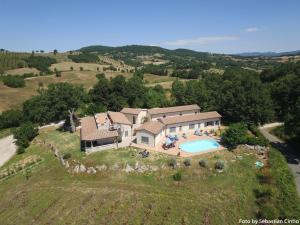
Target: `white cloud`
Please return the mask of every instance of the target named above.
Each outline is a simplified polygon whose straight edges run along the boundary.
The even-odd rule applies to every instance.
[[[243,30],[248,33],[250,32],[254,32],[258,31],[258,28],[256,27],[250,27]]]
[[[178,46],[197,45],[204,45],[212,43],[227,41],[234,41],[239,39],[239,37],[235,36],[210,36],[208,37],[201,37],[193,39],[185,39],[170,41],[163,42],[160,44],[165,45]]]

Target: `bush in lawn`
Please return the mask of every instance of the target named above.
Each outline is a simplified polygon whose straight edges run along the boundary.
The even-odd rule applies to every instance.
[[[237,145],[244,143],[247,133],[247,129],[245,125],[241,123],[237,123],[229,126],[229,128],[221,135],[222,141],[222,143],[230,149],[233,149],[237,147]]]
[[[71,153],[66,153],[63,155],[63,159],[66,159],[64,160],[71,158]]]
[[[173,176],[173,180],[176,181],[181,181],[182,177],[182,175],[180,171],[176,172]]]
[[[188,158],[184,160],[183,163],[186,167],[191,166],[191,159]]]
[[[14,138],[17,140],[16,143],[19,148],[18,153],[23,153],[25,148],[27,148],[28,147],[31,140],[33,140],[34,137],[38,135],[38,130],[37,126],[30,122],[26,122],[22,124],[21,125],[21,126],[15,130],[13,131],[14,135]]]
[[[177,166],[177,162],[175,158],[171,158],[169,161],[168,165],[173,168],[175,168]]]
[[[206,159],[200,159],[199,162],[199,166],[206,168],[208,165],[208,163]]]
[[[8,86],[9,87],[16,88],[25,87],[25,82],[23,77],[19,76],[14,76],[8,75],[3,77],[3,81],[4,85]]]
[[[222,160],[218,160],[215,164],[215,169],[219,170],[223,170],[225,167],[225,162]]]

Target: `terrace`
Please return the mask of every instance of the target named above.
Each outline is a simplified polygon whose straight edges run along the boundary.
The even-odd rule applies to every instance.
[[[136,147],[142,149],[144,149],[155,152],[164,153],[175,156],[179,156],[178,155],[179,152],[181,157],[189,157],[217,151],[224,150],[225,148],[221,145],[217,148],[210,149],[203,151],[193,153],[189,153],[184,151],[179,147],[181,144],[193,141],[200,140],[213,140],[218,141],[220,137],[216,136],[212,137],[207,135],[199,136],[192,134],[190,134],[185,138],[181,136],[177,136],[179,137],[178,141],[176,141],[175,146],[170,148],[166,150],[163,147],[164,142],[165,144],[166,138],[162,138],[158,144],[157,143],[155,147],[149,147],[149,146],[132,143],[131,146]]]

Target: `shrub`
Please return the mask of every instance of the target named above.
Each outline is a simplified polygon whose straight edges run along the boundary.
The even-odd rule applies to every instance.
[[[63,155],[63,159],[66,159],[64,160],[71,158],[71,153],[66,153]]]
[[[241,144],[245,142],[246,135],[247,133],[247,129],[245,125],[241,123],[236,123],[238,124],[234,124],[230,125],[228,129],[221,135],[223,144],[226,145],[229,149],[233,149],[237,147],[237,145]]]
[[[80,67],[80,71],[83,71],[83,67]]]
[[[176,181],[181,181],[182,177],[182,175],[180,171],[176,172],[173,176],[173,180]]]
[[[33,56],[33,55],[25,59],[29,67],[33,67],[43,72],[48,73],[50,72],[49,67],[53,64],[57,62],[54,58],[42,56]]]
[[[199,162],[199,166],[206,168],[208,165],[208,163],[206,159],[200,159]]]
[[[225,164],[223,160],[219,160],[217,161],[216,161],[215,165],[215,169],[219,170],[223,170],[225,168]]]
[[[168,165],[173,168],[175,168],[177,166],[177,162],[175,158],[171,158],[173,159],[170,159]]]
[[[61,77],[61,71],[57,71],[56,69],[55,74],[56,77]]]
[[[6,110],[8,111],[4,111],[0,116],[0,129],[6,128],[15,127],[19,126],[22,120],[22,112],[18,110]]]
[[[3,81],[4,85],[5,85],[9,87],[16,88],[25,87],[25,83],[24,78],[23,78],[20,76],[14,76],[8,75],[3,77]]]
[[[184,160],[183,163],[186,167],[191,166],[191,160],[188,158]]]
[[[17,146],[21,149],[18,151],[22,154],[24,149],[28,147],[31,140],[38,134],[38,127],[30,122],[26,122],[22,124],[21,125],[21,126],[15,130],[13,132],[14,136],[17,141],[16,142]],[[23,150],[22,149],[23,147]]]

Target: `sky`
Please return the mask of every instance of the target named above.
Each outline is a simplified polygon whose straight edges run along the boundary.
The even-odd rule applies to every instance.
[[[300,0],[294,0],[159,0],[105,0],[4,0],[0,0],[0,47],[12,51],[25,51],[40,50],[51,51],[55,49],[61,51],[75,50],[88,45],[99,45],[118,46],[136,44],[161,46],[169,49],[184,48],[200,51],[219,53],[230,53],[275,51],[276,52],[300,50]]]

